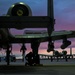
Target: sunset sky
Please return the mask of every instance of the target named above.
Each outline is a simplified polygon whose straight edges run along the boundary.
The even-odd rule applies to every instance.
[[[75,0],[54,0],[54,16],[56,20],[56,22],[55,27],[54,27],[56,31],[63,30],[75,30]],[[0,16],[1,16],[7,13],[8,10],[11,5],[17,2],[21,2],[20,1],[25,3],[29,5],[32,11],[33,16],[46,16],[47,14],[47,0],[0,0]],[[47,47],[47,41],[46,43],[42,43],[40,46],[39,51],[40,49],[40,53],[44,53],[48,54],[46,53]],[[11,29],[11,33],[14,35],[15,34],[23,34],[23,31],[26,29],[21,30]],[[59,48],[62,43],[61,39],[60,41],[55,41],[55,49],[59,49],[60,50]],[[19,51],[21,44],[17,44],[19,45],[13,45],[13,50],[14,52]],[[69,47],[74,47],[75,47],[75,39],[68,39],[72,41],[72,43]],[[31,44],[26,44],[27,49],[30,50],[31,50],[30,45]],[[67,49],[65,50],[70,50],[68,49]],[[74,52],[74,48],[73,49]]]

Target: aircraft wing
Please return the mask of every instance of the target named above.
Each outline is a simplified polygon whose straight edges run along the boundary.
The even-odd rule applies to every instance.
[[[61,31],[54,31],[51,36],[52,38],[52,40],[60,40],[64,38],[64,37],[69,38],[74,38],[75,36],[75,31],[69,31],[63,30]]]
[[[39,41],[39,42],[43,42],[48,41],[49,37],[47,32],[43,32],[45,33],[40,33],[34,34],[36,33],[29,34],[31,33],[27,34],[29,33],[22,35],[17,35],[13,36],[16,38],[11,40],[14,40],[11,42],[13,42],[16,43],[14,42],[18,43],[22,41],[22,39],[24,43],[24,41],[28,43],[32,40],[35,39]],[[68,31],[62,30],[64,31],[54,31],[52,32],[51,37],[53,41],[58,40],[64,39],[64,37],[69,38],[74,38],[75,36],[75,31]]]

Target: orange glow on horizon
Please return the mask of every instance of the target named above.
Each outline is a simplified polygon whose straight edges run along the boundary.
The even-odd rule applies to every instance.
[[[46,49],[41,49],[41,51],[40,49],[38,53],[40,54],[44,54],[51,55],[53,54],[53,52],[49,52],[49,54]],[[70,54],[70,48],[63,49],[68,52],[66,53],[69,54]],[[60,54],[63,50],[60,48],[56,49],[54,49],[60,52]],[[75,48],[72,48],[72,54],[75,54]]]
[[[40,49],[39,51],[38,49],[38,54],[44,54],[49,55],[53,55],[53,52],[49,52],[49,54],[46,49]],[[22,51],[21,53],[19,50],[15,50],[11,52],[15,55],[22,55]],[[67,51],[67,54],[70,54],[70,48],[65,48],[67,49],[63,49]],[[59,48],[58,49],[54,49],[60,52],[64,51],[63,50]],[[72,48],[72,54],[75,54],[75,48]],[[26,50],[25,54],[29,53],[29,52],[33,50]]]

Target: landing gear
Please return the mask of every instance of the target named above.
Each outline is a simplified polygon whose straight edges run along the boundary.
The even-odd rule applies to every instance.
[[[25,56],[27,57],[25,57],[28,62],[25,63],[25,66],[29,65],[30,66],[40,65],[40,58],[38,54],[38,50],[40,43],[38,41],[32,40],[31,44],[32,52],[29,53]]]
[[[10,56],[11,50],[9,50],[10,46],[11,45],[7,44],[7,48],[6,55],[6,59],[7,65],[10,65]],[[11,49],[12,49],[12,48],[11,47]]]
[[[37,41],[33,40],[31,44],[31,46],[34,57],[33,56],[34,61],[36,64],[40,64],[40,58],[38,54],[38,50],[40,43]]]
[[[25,57],[25,58],[27,61],[25,64],[25,66],[34,66],[38,64],[39,64],[39,55],[35,56],[33,53],[34,52],[29,52]]]

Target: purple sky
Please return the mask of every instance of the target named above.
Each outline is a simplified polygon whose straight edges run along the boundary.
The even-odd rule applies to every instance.
[[[54,16],[56,20],[55,29],[56,30],[75,30],[75,0],[54,0]],[[21,2],[20,1],[25,3],[29,5],[32,10],[33,16],[46,16],[47,14],[47,0],[0,0],[0,15],[6,14],[8,10],[9,7],[13,4],[17,2]],[[13,34],[16,33],[16,34],[21,33],[22,35],[23,31],[24,30],[19,30],[21,31],[14,29],[13,31],[11,28],[11,30]],[[40,49],[47,49],[47,43],[43,43],[42,45],[41,43]],[[55,41],[55,48],[58,47],[60,47],[61,43],[62,45],[61,41],[57,41],[56,43]],[[75,42],[74,43],[75,39],[71,39],[69,40],[73,40],[72,43],[71,47],[72,45],[74,48]],[[17,47],[15,47],[16,45],[14,46],[15,48],[14,47],[15,50],[19,49],[19,45],[17,45]],[[30,45],[28,44],[27,43],[27,48],[30,49]]]

